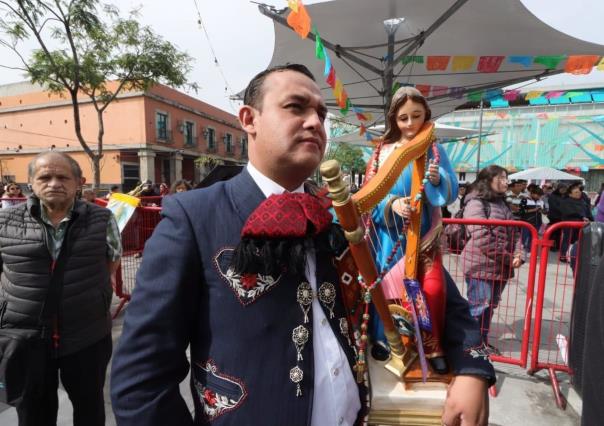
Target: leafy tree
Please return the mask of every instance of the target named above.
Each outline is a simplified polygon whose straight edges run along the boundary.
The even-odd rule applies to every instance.
[[[81,145],[92,161],[95,188],[100,185],[100,162],[103,156],[103,145],[104,129],[103,113],[121,92],[131,90],[146,90],[158,82],[177,87],[187,86],[186,74],[191,70],[191,58],[173,45],[136,20],[136,12],[132,12],[127,18],[120,17],[118,9],[97,0],[0,0],[0,29],[4,35],[0,44],[11,50],[20,58],[23,65],[22,69],[33,83],[39,83],[53,93],[68,93],[73,108],[75,133]],[[86,141],[82,135],[79,97],[90,100],[97,114],[98,129],[95,150],[91,146],[91,141]],[[36,42],[37,47],[27,59],[22,52],[24,42],[33,38]]]
[[[331,149],[326,156],[326,159],[334,159],[338,161],[342,170],[353,175],[357,173],[364,173],[366,167],[366,163],[363,158],[364,154],[362,149],[359,147],[344,143],[340,143],[335,146],[336,147]]]

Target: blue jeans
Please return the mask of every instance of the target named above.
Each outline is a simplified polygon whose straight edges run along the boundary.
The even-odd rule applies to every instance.
[[[498,305],[507,281],[491,280],[487,281],[474,278],[466,277],[467,289],[467,296],[470,307],[470,313],[476,320],[480,327],[483,343],[487,343],[490,326],[494,310]]]
[[[525,228],[521,228],[521,237],[522,243],[524,248],[527,253],[531,253],[532,235],[529,229]]]

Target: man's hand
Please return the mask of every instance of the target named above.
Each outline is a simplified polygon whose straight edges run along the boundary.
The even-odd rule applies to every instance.
[[[442,419],[443,425],[450,426],[487,426],[489,414],[488,384],[485,379],[477,376],[463,375],[454,377],[448,389]]]

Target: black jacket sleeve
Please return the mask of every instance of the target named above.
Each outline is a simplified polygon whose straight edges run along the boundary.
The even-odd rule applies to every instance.
[[[468,303],[461,295],[454,281],[446,270],[444,272],[447,285],[447,297],[445,319],[445,326],[443,344],[447,359],[455,375],[476,375],[484,378],[489,382],[489,386],[494,384],[496,380],[495,371],[489,360],[483,357],[474,357],[472,349],[482,347],[482,342],[478,323],[471,317]]]

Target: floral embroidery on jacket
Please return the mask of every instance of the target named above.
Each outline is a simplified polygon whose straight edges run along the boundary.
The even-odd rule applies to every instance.
[[[228,266],[233,253],[233,248],[223,248],[215,255],[214,260],[215,265],[220,275],[233,291],[242,305],[246,306],[252,303],[278,283],[282,276],[275,277],[269,275],[255,274],[247,274],[241,275],[235,273],[232,267]]]
[[[211,421],[222,415],[239,407],[247,397],[247,391],[242,381],[224,374],[220,374],[217,366],[211,359],[203,363],[197,363],[195,364],[198,369],[193,379],[198,399],[208,420]]]

